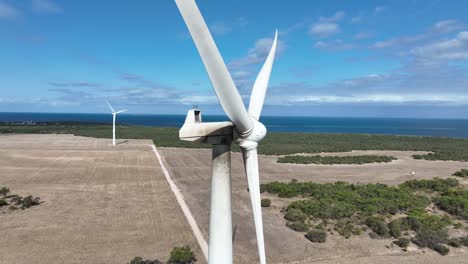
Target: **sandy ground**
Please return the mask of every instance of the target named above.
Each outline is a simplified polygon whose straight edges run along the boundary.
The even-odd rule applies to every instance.
[[[162,172],[158,162],[150,146],[151,140],[138,140],[122,141],[117,147],[110,147],[110,139],[97,139],[64,135],[0,135],[0,185],[9,187],[13,193],[25,196],[29,194],[40,197],[45,203],[23,211],[19,210],[0,214],[0,263],[5,264],[38,263],[48,264],[53,263],[127,263],[134,257],[156,258],[166,261],[172,247],[189,244],[199,257],[201,263],[205,263],[191,231]]]
[[[266,249],[268,263],[396,263],[468,263],[468,248],[452,249],[450,255],[444,257],[431,250],[420,251],[413,246],[407,253],[396,247],[392,247],[391,240],[374,240],[366,235],[346,239],[337,235],[329,235],[326,244],[311,243],[304,238],[302,233],[295,232],[286,227],[281,208],[285,202],[271,196],[273,200],[272,207],[263,209]],[[453,172],[462,168],[468,168],[468,163],[456,162],[414,160],[410,156],[417,152],[388,151],[357,151],[349,153],[341,153],[340,155],[376,154],[396,156],[398,160],[388,163],[360,165],[301,165],[276,163],[276,157],[260,155],[261,182],[298,180],[320,182],[345,181],[359,183],[384,183],[392,185],[401,183],[407,180],[450,176]],[[211,149],[193,149],[159,148],[173,179],[182,191],[189,206],[200,226],[205,237],[208,238]],[[233,222],[236,231],[234,244],[235,263],[258,263],[254,226],[241,155],[234,152],[232,157],[233,165]],[[416,172],[415,177],[408,175],[412,171]]]

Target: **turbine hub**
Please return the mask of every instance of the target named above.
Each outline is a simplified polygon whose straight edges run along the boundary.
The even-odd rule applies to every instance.
[[[265,126],[260,122],[252,118],[251,119],[253,125],[251,131],[247,137],[245,137],[239,136],[237,141],[241,147],[246,148],[250,148],[247,146],[254,145],[250,143],[255,143],[255,148],[257,144],[257,143],[263,139],[266,135],[267,134],[267,130]]]

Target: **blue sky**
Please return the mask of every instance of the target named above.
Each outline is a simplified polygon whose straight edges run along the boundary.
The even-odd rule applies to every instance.
[[[351,1],[334,0],[322,1],[299,0],[295,1],[219,1],[197,0],[198,4],[243,98],[248,102],[252,84],[270,47],[275,29],[279,30],[279,46],[264,109],[264,115],[276,115],[468,118],[468,2],[435,0]],[[183,114],[195,103],[208,114],[222,113],[202,63],[173,0],[110,1],[0,0],[0,111],[17,112],[106,112],[105,97],[118,108],[125,107],[135,114]]]

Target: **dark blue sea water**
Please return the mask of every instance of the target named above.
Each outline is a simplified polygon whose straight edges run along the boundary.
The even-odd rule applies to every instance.
[[[265,124],[269,131],[286,132],[338,133],[355,133],[378,134],[433,136],[464,138],[468,138],[468,119],[413,119],[391,118],[346,118],[324,117],[263,117],[261,121]],[[110,114],[75,114],[43,113],[0,113],[0,122],[45,121],[72,121],[89,122],[112,123],[112,118]],[[185,115],[144,115],[122,114],[117,116],[117,122],[134,125],[176,127],[181,127],[185,119]],[[227,118],[223,116],[211,116],[203,115],[203,121],[223,121]]]

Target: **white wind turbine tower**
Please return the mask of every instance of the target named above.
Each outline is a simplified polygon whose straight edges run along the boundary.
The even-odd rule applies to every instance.
[[[257,149],[258,142],[266,135],[266,128],[259,120],[265,97],[277,45],[277,31],[268,56],[254,84],[250,100],[248,112],[245,107],[238,91],[203,18],[194,0],[175,0],[204,64],[215,91],[223,109],[232,122],[202,122],[200,110],[196,109],[189,110],[185,123],[179,132],[180,140],[194,141],[212,144],[211,210],[210,215],[209,248],[209,264],[233,264],[232,237],[231,196],[231,158],[230,150],[232,142],[238,143],[242,150],[252,206],[256,231],[259,259],[261,264],[266,264],[264,241],[260,194]]]
[[[111,110],[112,111],[113,121],[113,140],[112,142],[114,147],[116,144],[115,129],[116,115],[123,112],[124,112],[128,111],[126,110],[115,111],[108,101],[106,99],[105,101]]]

